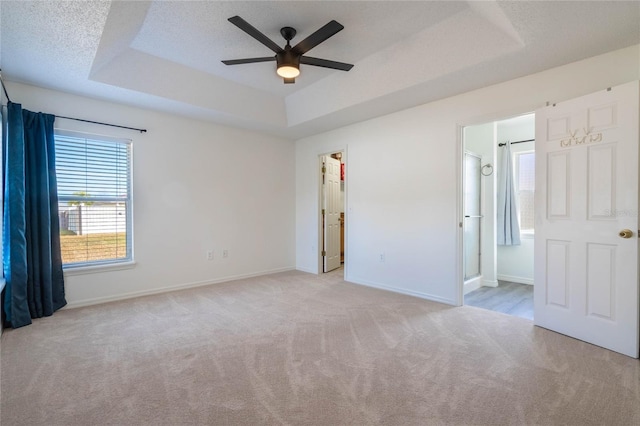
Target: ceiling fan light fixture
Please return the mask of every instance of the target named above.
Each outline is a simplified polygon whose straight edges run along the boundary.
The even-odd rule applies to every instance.
[[[345,28],[334,19],[292,47],[290,41],[296,36],[296,30],[291,27],[282,27],[280,32],[287,44],[282,48],[269,38],[239,16],[233,16],[227,20],[274,52],[276,56],[226,60],[221,61],[226,65],[235,65],[262,62],[276,61],[276,73],[283,79],[285,84],[292,84],[300,74],[300,64],[309,65],[344,71],[349,71],[354,65],[335,61],[304,56],[307,52]]]
[[[295,78],[299,76],[300,74],[300,70],[294,66],[285,64],[279,66],[277,70],[277,74],[281,77],[286,78]]]
[[[291,48],[288,46],[276,55],[277,69],[277,73],[280,77],[285,78],[297,78],[300,74],[300,57],[296,55],[291,52]]]

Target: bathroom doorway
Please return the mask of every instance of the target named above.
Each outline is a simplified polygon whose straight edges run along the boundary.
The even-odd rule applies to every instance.
[[[534,199],[535,165],[535,118],[534,113],[463,128],[463,163],[462,172],[463,192],[462,196],[463,212],[462,224],[463,232],[463,286],[464,304],[500,312],[533,320]],[[514,206],[513,212],[508,208],[510,204]],[[510,196],[507,187],[513,188]]]

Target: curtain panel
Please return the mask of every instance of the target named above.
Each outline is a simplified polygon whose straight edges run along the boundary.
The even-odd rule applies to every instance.
[[[500,167],[498,171],[497,208],[497,244],[506,246],[517,245],[521,244],[519,224],[517,210],[517,201],[515,192],[514,177],[510,142],[506,142],[503,149]]]
[[[66,304],[60,246],[57,188],[55,168],[55,152],[53,124],[56,116],[23,110],[21,105],[9,102],[7,108],[7,125],[3,140],[4,189],[3,266],[6,282],[3,304],[7,323],[14,328],[30,324],[32,319],[51,315]]]

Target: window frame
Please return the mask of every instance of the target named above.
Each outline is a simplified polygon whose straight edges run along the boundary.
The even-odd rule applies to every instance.
[[[122,258],[66,263],[62,263],[65,274],[76,274],[99,272],[105,270],[110,270],[129,269],[135,265],[134,256],[134,252],[133,231],[134,227],[133,188],[133,144],[131,139],[120,138],[98,134],[58,129],[54,129],[54,138],[56,145],[56,155],[57,149],[58,137],[63,138],[80,139],[84,141],[91,141],[115,143],[126,145],[126,151],[128,156],[127,185],[127,195],[126,199],[115,197],[91,197],[90,201],[96,201],[119,202],[125,201],[125,206],[126,224],[125,228],[126,236],[126,256]],[[62,202],[75,201],[82,201],[82,197],[61,196],[58,191],[58,207]],[[56,176],[58,172],[56,169]]]

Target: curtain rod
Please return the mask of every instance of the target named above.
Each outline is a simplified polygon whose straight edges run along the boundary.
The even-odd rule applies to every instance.
[[[0,70],[0,83],[4,92],[5,96],[6,97],[8,102],[12,102],[11,101],[7,92],[4,82],[2,78],[1,69]]]
[[[63,116],[57,116],[56,114],[56,118],[67,119],[77,121],[84,122],[101,125],[131,130],[140,131],[138,132],[143,133],[147,132],[147,130],[146,129],[136,128],[118,125],[101,122],[95,121],[76,118]]]
[[[526,140],[510,142],[511,144],[515,144],[529,142],[533,142],[536,140],[534,139],[528,139],[530,140]],[[498,146],[501,147],[506,145],[506,143],[499,143]]]
[[[138,131],[141,133],[145,133],[148,131],[145,129],[137,128],[118,125],[101,122],[95,121],[76,118],[63,116],[55,116],[58,118],[66,119],[83,122],[113,127],[125,129]],[[0,83],[8,102],[12,102],[11,101],[2,78],[1,69],[0,70]]]

